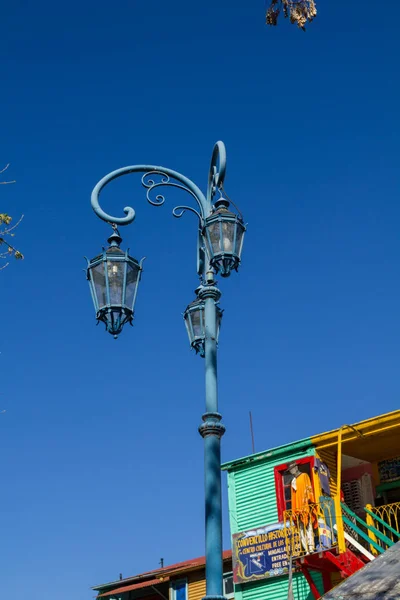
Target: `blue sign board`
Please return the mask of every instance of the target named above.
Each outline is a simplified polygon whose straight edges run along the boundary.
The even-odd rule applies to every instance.
[[[234,534],[232,539],[233,553],[233,573],[234,583],[243,583],[257,580],[268,577],[280,575],[288,573],[288,564],[286,548],[285,532],[283,523],[276,523],[267,526]]]

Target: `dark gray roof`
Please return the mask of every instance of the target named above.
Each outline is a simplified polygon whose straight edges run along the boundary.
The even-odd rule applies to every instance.
[[[364,600],[400,600],[400,541],[384,553],[347,579],[332,590],[323,596],[323,600],[358,600],[362,598]]]

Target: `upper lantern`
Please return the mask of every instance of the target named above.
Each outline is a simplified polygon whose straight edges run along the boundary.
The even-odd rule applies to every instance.
[[[202,234],[204,238],[210,264],[222,277],[228,277],[233,269],[237,271],[240,263],[244,234],[246,228],[241,217],[229,210],[229,201],[221,197],[215,204],[213,213],[205,219]]]
[[[119,247],[122,239],[116,229],[108,240],[110,246],[100,255],[88,262],[87,275],[98,322],[102,321],[105,325],[107,331],[117,338],[126,323],[132,323],[138,284],[141,276],[142,267],[134,257],[129,256],[128,251],[124,252]]]

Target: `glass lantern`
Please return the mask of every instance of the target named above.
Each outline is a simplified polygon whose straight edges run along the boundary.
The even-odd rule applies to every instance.
[[[244,234],[246,228],[241,217],[229,210],[229,202],[221,197],[215,204],[215,210],[205,221],[202,233],[211,267],[223,277],[228,277],[233,269],[237,271],[240,263]]]
[[[88,262],[87,275],[98,322],[104,322],[107,331],[117,338],[126,323],[132,324],[138,284],[140,279],[142,268],[140,263],[129,255],[128,251],[124,252],[119,247],[122,239],[116,229],[108,240],[110,246],[100,255]]]
[[[197,297],[193,302],[188,305],[183,315],[191,347],[195,350],[196,354],[199,353],[201,357],[205,357],[205,301]],[[217,334],[217,344],[218,341],[223,311],[217,306],[216,316],[217,320],[216,326]],[[199,287],[196,291],[196,295],[198,295]]]

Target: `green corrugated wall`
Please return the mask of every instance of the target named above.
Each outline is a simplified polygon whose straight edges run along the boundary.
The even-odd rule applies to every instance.
[[[300,452],[298,451],[274,458],[254,462],[236,470],[229,472],[228,481],[229,506],[231,534],[261,526],[271,524],[278,521],[274,474],[275,466],[297,459],[315,454],[315,450],[312,446]]]
[[[288,590],[288,577],[274,577],[266,580],[251,584],[246,584],[242,586],[235,586],[235,600],[287,600]],[[304,577],[300,574],[294,574],[293,579],[293,591],[295,600],[314,600],[309,587]],[[323,593],[323,586],[321,574],[314,572],[313,578],[321,594]]]
[[[231,534],[278,522],[278,516],[275,487],[274,470],[275,466],[315,454],[315,448],[311,446],[300,449],[287,447],[287,452],[275,456],[274,452],[269,459],[267,455],[260,459],[237,466],[233,466],[228,475],[229,514]],[[259,582],[235,585],[235,600],[287,600],[288,588],[288,576],[282,576],[265,579]],[[293,589],[295,600],[314,600],[307,582],[302,574],[296,573],[293,580]],[[315,572],[311,575],[319,590],[323,594],[322,574]]]

